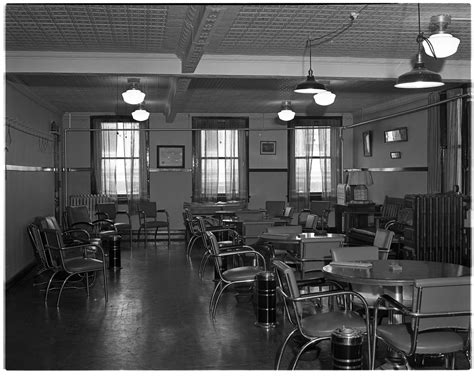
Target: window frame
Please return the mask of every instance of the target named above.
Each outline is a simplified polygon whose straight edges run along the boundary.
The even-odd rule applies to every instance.
[[[245,155],[247,170],[243,172],[244,176],[247,194],[245,201],[248,203],[250,197],[249,194],[249,134],[248,130],[249,128],[249,117],[234,117],[218,116],[214,117],[210,116],[197,116],[192,118],[192,165],[193,169],[192,184],[192,201],[195,202],[197,198],[195,196],[197,181],[196,183],[195,170],[199,163],[198,161],[200,153],[197,149],[196,145],[197,143],[197,134],[202,131],[211,130],[225,130],[225,128],[213,127],[210,126],[205,128],[195,126],[195,121],[203,121],[208,119],[217,122],[220,120],[224,122],[231,120],[240,120],[244,122],[244,127],[228,128],[237,131],[245,131],[244,138],[245,148],[246,152]],[[225,193],[217,193],[217,201],[227,201]],[[222,157],[218,156],[218,157],[205,158],[208,160],[220,160],[229,159],[229,157]],[[230,157],[238,162],[239,162],[239,156],[235,157]],[[244,200],[242,197],[240,200]]]
[[[90,154],[91,176],[90,182],[91,186],[91,194],[98,194],[101,192],[101,188],[97,186],[97,182],[95,180],[95,162],[96,157],[94,137],[94,133],[98,132],[100,133],[102,129],[101,126],[102,123],[138,123],[139,125],[138,133],[139,131],[139,138],[144,137],[145,151],[139,151],[139,156],[130,158],[124,157],[119,157],[113,158],[118,160],[129,159],[136,159],[140,162],[143,153],[145,154],[146,168],[146,176],[138,178],[144,182],[144,186],[147,198],[149,197],[150,189],[150,177],[149,154],[149,132],[147,131],[149,127],[148,121],[140,122],[135,121],[131,116],[119,115],[103,115],[99,116],[90,116],[90,126],[91,130],[90,135]],[[127,194],[117,194],[117,200],[119,204],[128,202]],[[101,154],[101,161],[103,158]],[[139,146],[141,144],[139,140]]]

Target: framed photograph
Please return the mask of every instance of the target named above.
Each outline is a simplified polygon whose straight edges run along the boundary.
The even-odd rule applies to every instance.
[[[400,159],[401,157],[401,152],[397,151],[398,152],[390,152],[390,155],[391,159]]]
[[[363,140],[363,154],[365,157],[369,157],[372,156],[372,132],[370,131],[365,131],[367,132],[363,132],[362,136]]]
[[[184,145],[157,145],[157,168],[184,168],[185,149]]]
[[[384,139],[385,143],[407,141],[408,139],[407,130],[406,126],[402,128],[395,129],[391,130],[388,130],[384,132]]]
[[[260,144],[260,154],[263,155],[275,155],[276,153],[276,141],[261,141]]]

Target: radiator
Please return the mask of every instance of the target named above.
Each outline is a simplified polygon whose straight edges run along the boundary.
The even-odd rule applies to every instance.
[[[107,195],[95,194],[82,194],[78,195],[73,195],[69,196],[69,206],[85,206],[88,208],[91,220],[95,219],[96,208],[96,204],[108,202],[113,201]]]
[[[469,256],[469,247],[464,228],[465,209],[462,196],[457,194],[429,194],[427,195],[408,195],[405,197],[406,207],[411,208],[412,212],[412,220],[410,225],[405,228],[404,234],[406,246],[413,249],[415,258],[419,260],[434,261],[459,264],[465,264]]]

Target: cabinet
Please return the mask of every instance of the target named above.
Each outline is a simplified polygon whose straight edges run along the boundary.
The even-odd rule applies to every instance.
[[[346,204],[335,204],[335,224],[337,233],[345,233],[351,228],[369,228],[369,218],[373,216],[379,212],[375,203],[365,203],[363,204],[350,203]]]

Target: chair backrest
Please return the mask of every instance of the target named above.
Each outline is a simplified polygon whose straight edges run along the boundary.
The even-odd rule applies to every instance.
[[[300,293],[295,275],[293,270],[285,263],[279,260],[274,260],[273,264],[275,268],[277,279],[279,285],[284,294],[291,298],[296,298],[300,297]],[[288,315],[290,322],[296,325],[297,321],[296,315],[301,317],[303,311],[302,303],[293,301],[292,305],[290,306],[285,298],[285,309]]]
[[[61,229],[59,225],[59,224],[54,216],[46,216],[44,217],[36,217],[34,222],[38,226],[40,231],[41,231],[45,229],[54,229],[60,231]]]
[[[156,218],[156,214],[157,208],[156,202],[146,201],[143,200],[138,203],[138,210],[145,214],[146,219],[147,218]]]
[[[374,246],[358,246],[354,247],[343,247],[333,248],[330,250],[332,259],[332,261],[348,261],[371,260],[378,260],[379,258],[378,248]]]
[[[306,219],[306,221],[303,227],[307,229],[315,229],[317,220],[317,216],[314,214],[309,214]]]
[[[52,265],[51,260],[44,247],[43,240],[41,236],[40,229],[36,224],[30,224],[27,228],[29,236],[33,246],[35,254],[37,255],[40,261],[45,268],[51,268]]]
[[[298,234],[302,233],[302,226],[300,225],[284,225],[282,226],[271,226],[266,228],[266,232],[272,234]]]
[[[74,224],[76,223],[85,222],[90,223],[91,221],[90,215],[87,206],[67,206],[66,209],[66,219],[68,227],[70,227]]]
[[[306,223],[306,221],[310,212],[308,209],[304,209],[298,213],[298,225],[302,225],[304,227]]]
[[[117,208],[116,203],[112,202],[109,202],[105,203],[100,203],[96,204],[96,210],[98,218],[99,219],[109,219],[113,221],[115,221],[116,216],[117,212]]]
[[[394,232],[389,230],[379,228],[376,231],[375,237],[373,242],[373,246],[375,246],[379,248],[386,249],[390,250],[392,241],[394,236]]]
[[[419,279],[414,281],[413,302],[414,312],[419,313],[444,314],[444,315],[431,318],[414,318],[411,323],[414,328],[417,326],[419,331],[434,329],[447,328],[468,329],[470,325],[470,315],[456,315],[456,313],[470,313],[471,309],[471,276],[463,276],[461,277]]]
[[[266,213],[267,217],[274,217],[282,215],[284,211],[286,203],[285,201],[266,201],[265,204]]]
[[[329,201],[311,201],[310,204],[310,213],[315,214],[321,217],[326,216],[329,211],[330,211],[331,207],[331,202]]]
[[[61,249],[65,247],[62,239],[61,234],[58,230],[46,229],[41,232],[43,236],[44,240],[44,245],[46,250],[49,255],[54,266],[59,266],[60,264],[64,267],[64,261],[62,251]]]

